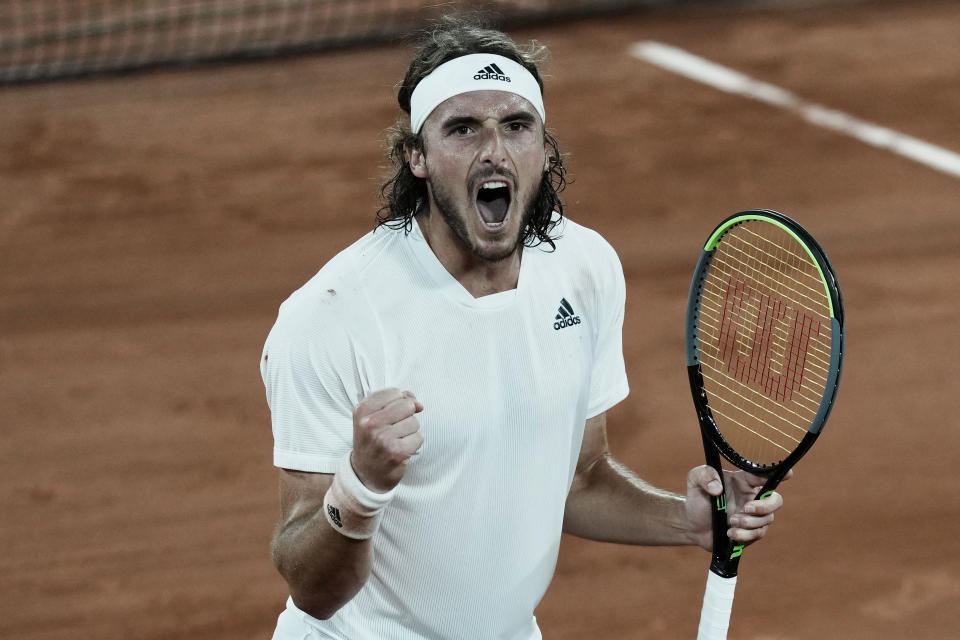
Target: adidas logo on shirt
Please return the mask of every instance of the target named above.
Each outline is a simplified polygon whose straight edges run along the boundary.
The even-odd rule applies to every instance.
[[[495,63],[491,63],[477,72],[473,77],[475,80],[490,79],[498,80],[510,83],[511,79],[507,76],[504,73]]]
[[[580,317],[576,315],[570,303],[564,298],[562,298],[558,313],[555,317],[554,329],[558,330],[576,325],[581,323]]]

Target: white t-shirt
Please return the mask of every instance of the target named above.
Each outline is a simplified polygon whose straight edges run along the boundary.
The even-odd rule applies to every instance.
[[[533,613],[553,576],[560,541],[565,500],[574,475],[586,420],[609,409],[629,393],[621,345],[625,290],[622,267],[612,247],[598,234],[565,218],[554,231],[561,235],[553,252],[547,244],[524,249],[517,289],[475,299],[440,265],[415,222],[411,233],[379,227],[336,256],[282,305],[260,363],[273,423],[275,466],[331,474],[352,446],[352,413],[361,398],[386,386],[412,391],[425,408],[418,416],[425,443],[412,460],[373,540],[372,571],[363,589],[328,621],[315,620],[289,603],[281,622],[314,632],[312,637],[351,640],[491,639],[530,640],[541,638]]]

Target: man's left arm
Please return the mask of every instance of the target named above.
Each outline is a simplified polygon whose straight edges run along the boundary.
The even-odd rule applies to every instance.
[[[606,414],[602,413],[587,421],[574,479],[567,499],[563,526],[564,532],[593,540],[641,545],[698,545],[708,550],[712,547],[710,499],[720,494],[722,488],[715,470],[707,465],[696,467],[687,474],[687,492],[685,496],[662,490],[647,483],[611,456],[606,435]],[[725,472],[725,478],[732,539],[741,544],[748,544],[763,537],[774,518],[774,513],[782,504],[782,499],[777,492],[760,501],[754,498],[764,482],[762,478],[741,471]]]

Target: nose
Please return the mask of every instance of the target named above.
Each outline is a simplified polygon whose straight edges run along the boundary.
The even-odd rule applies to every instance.
[[[506,149],[504,143],[503,134],[498,126],[484,126],[482,133],[482,140],[479,159],[483,164],[498,167],[506,162]]]

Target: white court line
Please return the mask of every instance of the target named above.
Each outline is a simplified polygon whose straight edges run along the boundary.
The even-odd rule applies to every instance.
[[[745,75],[689,53],[681,49],[651,41],[634,43],[629,53],[637,58],[724,91],[749,97],[794,113],[810,123],[851,136],[873,146],[888,150],[943,172],[960,177],[960,155],[948,150],[875,124],[860,120],[845,113],[806,101],[792,93],[776,86],[755,80]]]

